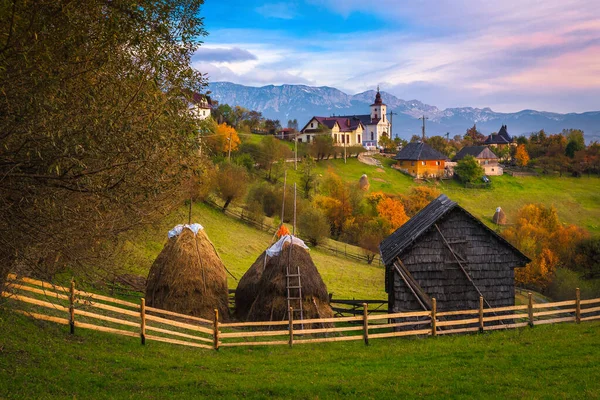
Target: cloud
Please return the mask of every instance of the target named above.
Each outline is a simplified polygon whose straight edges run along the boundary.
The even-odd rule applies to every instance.
[[[344,24],[344,18],[338,18],[339,32],[324,34],[318,24],[308,25],[299,30],[277,24],[277,29],[226,29],[210,33],[212,38],[218,38],[220,45],[249,51],[256,58],[228,64],[226,69],[214,59],[211,65],[220,67],[211,78],[252,85],[261,84],[301,83],[336,87],[350,94],[375,88],[378,83],[383,83],[383,89],[401,98],[416,98],[441,107],[470,106],[483,108],[487,106],[504,111],[516,111],[523,107],[565,112],[598,109],[596,97],[600,97],[600,3],[596,0],[575,0],[571,2],[548,0],[544,2],[506,0],[502,2],[483,2],[476,0],[398,2],[394,0],[382,0],[372,3],[356,0],[305,0],[313,5],[345,17],[353,13],[377,15],[380,20],[394,23],[374,24],[372,31],[357,31]],[[278,8],[282,15],[294,15],[295,6],[288,7],[282,3],[271,3],[257,8],[264,12]],[[292,24],[302,23],[299,17]]]
[[[194,56],[194,60],[199,60],[211,62],[216,62],[231,63],[258,59],[255,55],[248,51],[237,47],[231,48],[220,48],[200,47],[196,52]]]
[[[277,3],[268,3],[254,9],[260,14],[265,17],[269,18],[286,19],[286,20],[293,19],[296,15],[296,6],[293,4],[281,2]]]

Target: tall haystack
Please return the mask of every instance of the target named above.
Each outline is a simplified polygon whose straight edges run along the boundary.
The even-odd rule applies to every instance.
[[[262,253],[241,279],[236,290],[235,302],[237,315],[241,320],[258,321],[280,321],[288,318],[287,307],[287,282],[286,275],[288,260],[292,273],[297,273],[298,266],[300,270],[303,302],[303,319],[322,318],[333,318],[333,312],[329,304],[329,298],[327,289],[318,271],[309,254],[308,249],[300,239],[289,235],[281,238],[278,242]],[[294,314],[294,318],[298,319],[298,314]],[[290,259],[290,245],[292,246]]]
[[[211,242],[199,223],[190,225],[179,225],[169,232],[169,240],[151,267],[147,281],[146,292],[146,305],[153,307],[213,320],[215,308],[219,310],[220,319],[228,319],[228,291],[226,269]]]
[[[370,184],[368,178],[366,174],[363,174],[359,180],[359,186],[361,190],[368,191],[370,186]]]
[[[498,225],[505,225],[506,223],[506,215],[502,209],[500,208],[502,207],[497,207],[493,217],[493,222]]]

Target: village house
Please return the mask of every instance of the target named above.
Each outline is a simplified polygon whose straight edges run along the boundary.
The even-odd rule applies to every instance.
[[[485,174],[491,176],[503,175],[503,168],[498,163],[498,157],[486,146],[468,146],[463,148],[452,158],[452,162],[458,162],[468,155],[473,156],[484,170]]]
[[[282,128],[276,132],[276,137],[282,140],[294,141],[293,140],[296,133],[296,130],[291,128]]]
[[[339,145],[354,145],[358,144],[368,148],[374,148],[378,147],[379,140],[384,135],[388,135],[391,130],[391,124],[387,117],[387,105],[383,103],[378,87],[374,102],[370,107],[370,114],[360,115],[323,117],[314,116],[304,127],[301,131],[298,141],[309,143],[313,141],[316,135],[323,134],[331,134],[334,142]]]
[[[395,167],[417,178],[432,177],[441,177],[448,174],[445,165],[447,157],[427,144],[422,142],[411,142],[401,149],[394,158],[397,162]]]
[[[380,243],[380,253],[386,268],[385,287],[388,294],[389,313],[432,310],[432,298],[436,299],[438,311],[452,311],[479,308],[479,298],[483,297],[486,308],[513,306],[515,299],[514,268],[526,266],[531,260],[490,228],[446,196],[441,195]]]
[[[508,133],[506,125],[502,125],[500,131],[496,134],[491,134],[485,139],[484,144],[488,146],[495,147],[515,146],[517,145],[513,137]]]
[[[203,120],[211,116],[211,112],[213,105],[214,101],[208,96],[197,93],[194,93],[192,101],[192,111],[196,114],[199,119]]]

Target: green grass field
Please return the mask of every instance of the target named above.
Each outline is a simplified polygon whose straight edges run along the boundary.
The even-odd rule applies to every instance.
[[[193,209],[193,221],[201,223],[227,268],[238,280],[272,242],[273,235],[260,231],[232,218],[226,216],[219,210],[202,203],[195,203]],[[355,299],[384,299],[388,297],[384,291],[384,267],[360,263],[317,249],[311,249],[311,256],[330,292],[334,294],[334,298]],[[151,265],[166,243],[168,230],[178,223],[186,223],[188,219],[187,208],[184,207],[158,224],[136,234],[135,239],[128,242],[126,246],[127,260],[126,269],[142,276],[146,276]],[[229,288],[236,288],[237,282],[228,275]]]
[[[72,337],[67,327],[41,322],[0,309],[0,399],[105,399],[219,398],[281,398],[306,399],[329,398],[402,398],[431,397],[470,398],[600,398],[600,323],[562,324],[482,334],[450,337],[372,340],[369,346],[356,342],[273,347],[227,348],[219,351],[194,349],[153,342],[141,347],[138,340],[79,329]]]
[[[509,223],[523,205],[530,203],[540,203],[556,207],[561,221],[583,227],[594,235],[600,235],[600,180],[597,176],[576,178],[543,176],[535,177],[514,177],[505,175],[491,178],[493,184],[491,189],[466,189],[453,180],[430,183],[477,217],[489,224],[497,206],[502,207],[507,214]],[[384,168],[380,168],[361,163],[355,158],[350,158],[345,165],[343,160],[326,160],[317,162],[317,170],[323,177],[330,168],[344,180],[350,182],[357,182],[363,173],[368,175],[370,183],[370,191],[381,191],[392,194],[405,194],[416,184],[412,178],[390,168],[393,161],[389,159],[382,159]],[[292,180],[298,180],[298,174],[292,170],[289,174]]]

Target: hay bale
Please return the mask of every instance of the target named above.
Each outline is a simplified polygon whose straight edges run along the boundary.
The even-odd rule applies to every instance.
[[[359,180],[359,186],[361,190],[368,191],[370,186],[369,180],[366,174],[363,174]]]
[[[493,222],[497,224],[498,225],[505,225],[506,223],[506,215],[502,209],[500,208],[502,207],[497,207],[496,211],[494,214],[493,218]]]
[[[236,290],[235,300],[237,317],[243,320],[254,321],[280,321],[288,318],[287,311],[286,270],[288,259],[290,259],[289,242],[283,244],[283,250],[277,255],[270,257],[264,251],[241,279]],[[327,289],[307,250],[294,243],[292,250],[290,267],[295,271],[296,267],[300,267],[303,301],[303,319],[316,318],[333,318],[333,312],[329,304],[329,297]],[[329,326],[332,324],[313,324],[317,326]]]
[[[146,305],[188,315],[210,319],[214,319],[214,308],[218,309],[220,318],[227,320],[229,316],[228,307],[228,291],[226,270],[213,245],[203,230],[199,230],[196,235],[192,230],[184,228],[179,235],[171,237],[153,264],[148,275],[146,290]]]

